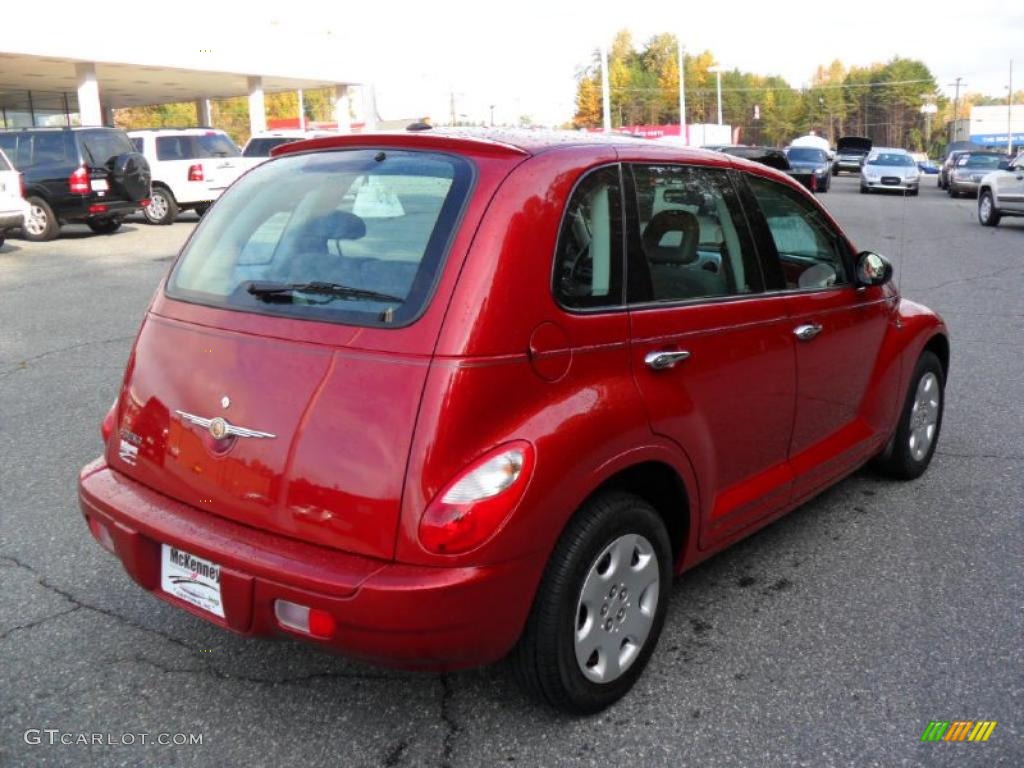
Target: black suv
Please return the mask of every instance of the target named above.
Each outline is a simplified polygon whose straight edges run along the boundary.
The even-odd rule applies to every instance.
[[[98,127],[79,128],[31,128],[0,130],[0,146],[24,177],[25,195],[30,207],[22,230],[27,240],[45,241],[57,238],[61,223],[84,222],[95,232],[105,234],[117,231],[126,215],[138,211],[148,203],[151,176],[148,163],[142,155],[136,153],[127,135],[121,129]]]

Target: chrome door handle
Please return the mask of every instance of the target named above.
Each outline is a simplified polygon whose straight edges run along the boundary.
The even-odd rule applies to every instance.
[[[796,327],[793,332],[800,340],[807,341],[814,339],[823,329],[822,325],[818,323],[813,323],[809,324],[804,324]]]
[[[674,367],[679,362],[685,360],[690,356],[689,351],[657,351],[648,353],[644,359],[645,364],[650,368],[654,370],[662,370]]]

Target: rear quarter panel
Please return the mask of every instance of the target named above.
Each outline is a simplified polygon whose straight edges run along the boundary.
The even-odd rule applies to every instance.
[[[558,307],[551,290],[552,261],[565,204],[577,180],[589,170],[618,160],[613,149],[554,149],[526,161],[513,172],[497,192],[479,228],[453,296],[427,381],[410,457],[396,558],[409,563],[490,564],[551,550],[571,514],[602,479],[631,462],[623,458],[659,455],[680,462],[652,436],[630,371],[628,315],[624,310],[577,315]],[[526,493],[497,536],[465,555],[440,557],[422,550],[416,533],[423,510],[446,484],[487,449],[512,439],[528,439],[536,448],[537,460]]]

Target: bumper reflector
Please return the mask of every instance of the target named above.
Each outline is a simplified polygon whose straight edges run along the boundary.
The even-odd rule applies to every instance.
[[[284,600],[276,600],[274,610],[276,619],[282,627],[318,638],[329,638],[334,634],[335,624],[333,616],[326,611],[320,609],[312,608]]]
[[[107,527],[93,517],[88,517],[88,524],[91,532],[95,539],[106,549],[110,552],[116,554],[114,542],[111,534]]]

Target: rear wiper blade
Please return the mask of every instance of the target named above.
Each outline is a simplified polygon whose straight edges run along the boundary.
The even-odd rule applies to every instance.
[[[335,298],[384,302],[392,302],[403,303],[403,298],[388,294],[371,290],[358,288],[337,283],[315,281],[303,283],[252,282],[247,288],[247,292],[258,298],[262,298],[294,294],[299,293],[326,296],[328,301]]]

